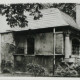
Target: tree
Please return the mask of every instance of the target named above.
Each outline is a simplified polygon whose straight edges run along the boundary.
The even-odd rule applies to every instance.
[[[40,9],[40,8],[39,4],[35,3],[37,4],[14,4],[4,5],[0,5],[0,12],[1,14],[6,16],[8,18],[6,19],[8,26],[9,24],[11,28],[12,27],[19,25],[20,27],[24,27],[28,25],[27,16],[24,15],[24,11],[29,11],[32,13],[30,15],[35,15],[33,13],[38,12],[39,13],[39,17],[40,15],[41,17],[39,9]],[[34,19],[36,19],[35,17]]]
[[[74,3],[60,3],[58,4],[54,4],[53,7],[57,8],[71,16],[75,21],[76,18],[76,13],[75,8],[76,4]]]
[[[24,15],[25,10],[26,11],[29,11],[31,16],[32,14],[34,16],[34,20],[36,20],[40,18],[41,16],[42,18],[42,15],[40,11],[40,9],[51,8],[55,7],[56,8],[57,8],[66,13],[73,17],[75,20],[75,11],[73,9],[75,8],[75,4],[70,3],[72,4],[66,3],[56,3],[58,4],[54,3],[48,3],[44,4],[36,3],[31,4],[27,3],[28,4],[10,4],[6,5],[4,4],[5,5],[0,5],[0,14],[3,15],[4,15],[8,18],[6,20],[8,25],[10,25],[10,27],[15,27],[16,26],[23,27],[28,26],[27,16]]]

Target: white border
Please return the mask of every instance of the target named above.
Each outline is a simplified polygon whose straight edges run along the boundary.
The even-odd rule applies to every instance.
[[[80,3],[80,0],[0,0],[0,4],[4,4],[17,3]]]
[[[0,4],[5,4],[18,3],[80,3],[80,0],[0,0]],[[27,77],[1,77],[0,80],[69,80],[67,79],[72,80],[74,79],[79,80],[80,78],[73,78],[75,77],[70,78],[69,76],[69,78],[65,77],[67,78],[63,77],[62,78],[60,77],[56,78],[58,77],[29,77],[25,76]]]
[[[80,80],[80,78],[78,78],[72,77],[74,78],[68,77],[1,77],[0,80],[75,80],[73,79],[78,80]]]

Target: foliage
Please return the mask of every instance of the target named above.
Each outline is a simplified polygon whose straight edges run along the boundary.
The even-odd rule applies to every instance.
[[[75,68],[75,69],[78,73],[79,78],[80,76],[80,65]]]
[[[56,77],[57,76],[61,76],[59,77],[63,76],[61,77],[67,77],[76,76],[74,77],[78,76],[78,74],[74,67],[72,67],[66,63],[63,64],[65,65],[61,65],[59,64],[55,72]]]
[[[16,48],[14,44],[6,43],[6,46],[10,48],[8,48],[8,53],[14,53]]]
[[[32,15],[33,15],[35,20],[36,20],[42,17],[42,15],[40,11],[40,9],[51,8],[53,7],[54,9],[54,7],[57,8],[66,13],[73,17],[75,20],[75,9],[74,11],[75,7],[75,4],[73,3],[48,3],[44,4],[40,3],[35,3],[31,4],[27,3],[28,4],[12,4],[0,5],[0,14],[5,15],[7,19],[6,20],[8,25],[10,25],[10,27],[19,26],[19,27],[23,27],[28,26],[28,22],[27,17],[28,16],[24,15],[24,12],[29,11],[31,16]]]
[[[60,3],[58,4],[54,4],[53,7],[57,8],[71,16],[75,21],[76,18],[76,10],[75,12],[76,9],[75,8],[76,4],[74,3]]]
[[[2,72],[5,73],[12,73],[13,66],[11,62],[9,61],[2,60],[1,67]]]
[[[33,5],[35,4],[10,4],[6,5],[0,5],[0,12],[2,15],[6,15],[7,19],[5,20],[9,23],[6,24],[10,25],[10,27],[18,26],[23,27],[27,26],[28,25],[27,16],[25,15],[24,14],[25,11],[30,11],[31,13],[31,14],[37,12],[39,13],[39,18],[41,16],[40,13],[39,9],[38,8],[37,4]],[[40,8],[40,7],[39,6],[39,8]],[[33,14],[33,15],[34,15],[35,14]],[[34,18],[35,18],[35,17],[34,16]]]
[[[6,46],[10,48],[8,48],[8,53],[13,53],[13,54],[17,53],[18,54],[19,53],[20,54],[24,53],[24,48],[16,46],[16,45],[8,43],[6,43]]]
[[[48,73],[47,69],[46,69],[43,67],[37,64],[34,64],[31,63],[27,64],[27,69],[25,70],[31,73],[35,76],[44,76],[48,75]]]
[[[44,8],[42,9],[47,8],[57,8],[64,12],[65,13],[66,13],[72,17],[74,18],[72,19],[76,19],[76,10],[75,12],[76,8],[75,9],[76,4],[74,3],[45,3],[47,4],[42,4],[40,5]]]

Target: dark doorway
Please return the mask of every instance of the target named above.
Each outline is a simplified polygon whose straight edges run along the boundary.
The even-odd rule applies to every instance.
[[[33,55],[34,53],[34,38],[27,38],[27,54],[29,55]]]
[[[79,55],[79,41],[80,40],[74,39],[72,41],[72,54],[75,55]]]

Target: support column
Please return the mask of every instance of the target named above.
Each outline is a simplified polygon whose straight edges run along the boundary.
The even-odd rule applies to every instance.
[[[65,59],[68,60],[69,60],[69,59],[71,55],[71,45],[69,33],[68,32],[65,36]]]
[[[55,45],[56,42],[55,37],[56,39],[55,31],[55,27],[53,30],[53,76],[55,72]]]
[[[0,74],[1,72],[1,33],[0,35]]]

